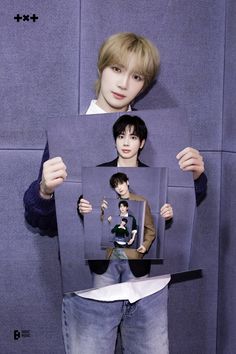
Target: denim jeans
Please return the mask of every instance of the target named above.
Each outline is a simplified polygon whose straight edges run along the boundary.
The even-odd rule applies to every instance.
[[[127,301],[120,301],[105,302],[92,300],[80,297],[75,294],[68,294],[64,296],[63,303],[63,334],[66,354],[113,354],[115,350],[115,346],[118,326],[120,325],[123,353],[126,354],[168,354],[168,335],[167,312],[168,286],[165,288],[132,304]]]
[[[110,255],[110,260],[125,259],[127,260],[128,258],[125,252],[124,248],[115,247],[112,252],[111,257]]]
[[[94,288],[98,288],[106,286],[124,282],[129,281],[133,279],[137,279],[133,274],[131,270],[127,259],[112,259],[109,263],[109,265],[105,273],[101,274],[99,274],[93,273],[93,286]],[[139,278],[140,280],[144,278],[146,278],[146,276]]]

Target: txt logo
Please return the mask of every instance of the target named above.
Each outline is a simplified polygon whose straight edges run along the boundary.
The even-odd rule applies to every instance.
[[[34,22],[39,18],[34,14],[30,17],[30,15],[26,14],[28,15],[23,14],[21,17],[20,14],[18,14],[13,18],[18,22],[22,21],[21,20],[25,22],[25,21],[27,22],[31,20]]]

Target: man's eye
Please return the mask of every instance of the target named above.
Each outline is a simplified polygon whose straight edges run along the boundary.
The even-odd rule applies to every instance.
[[[123,133],[122,135],[121,133],[118,137],[119,139],[123,139],[124,137]]]
[[[133,77],[136,81],[143,81],[144,79],[144,77],[143,76],[138,74],[134,74]]]
[[[133,140],[137,140],[139,138],[135,135],[132,135],[131,138]]]
[[[112,66],[111,69],[115,72],[121,72],[121,69],[117,66]]]

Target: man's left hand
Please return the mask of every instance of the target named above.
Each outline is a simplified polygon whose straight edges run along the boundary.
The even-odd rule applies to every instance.
[[[200,175],[205,171],[203,158],[198,150],[191,147],[187,147],[178,153],[176,157],[178,160],[179,165],[181,170],[186,171],[192,171],[194,180],[195,180],[200,177]]]
[[[146,250],[145,246],[142,245],[136,250],[140,253],[145,253],[146,251]]]

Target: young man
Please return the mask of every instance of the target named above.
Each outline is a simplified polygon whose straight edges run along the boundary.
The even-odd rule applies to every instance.
[[[110,354],[114,352],[117,328],[122,318],[123,345],[137,354],[147,353],[152,354],[159,352],[163,354],[168,353],[167,321],[167,288],[163,284],[160,292],[143,298],[131,309],[130,302],[124,300],[107,302],[84,299],[74,294],[64,296],[63,306],[66,318],[63,324],[65,347],[67,353]],[[131,33],[119,33],[108,38],[101,47],[99,54],[98,66],[97,101],[92,101],[86,113],[93,114],[111,112],[123,112],[131,110],[130,103],[152,83],[156,76],[160,61],[159,55],[155,46],[146,39]],[[24,196],[26,220],[33,226],[56,233],[57,231],[55,204],[53,192],[67,177],[66,167],[61,157],[49,158],[48,146],[45,147],[38,179],[30,185]],[[204,174],[204,164],[201,156],[198,151],[192,148],[186,148],[177,155],[181,170],[192,171],[196,184],[205,194],[206,186],[206,178]],[[128,283],[113,285],[122,287]],[[129,325],[135,324],[133,332]],[[125,316],[132,313],[132,318]],[[103,299],[106,294],[102,293]]]
[[[115,234],[115,238],[114,243],[118,243],[119,246],[126,246],[127,242],[126,243],[125,238],[129,236],[129,231],[127,227],[128,219],[124,218],[122,218],[120,222],[120,224],[116,224],[111,230],[112,231],[110,232]]]
[[[119,216],[122,218],[129,218],[132,220],[131,233],[131,237],[129,241],[127,243],[128,246],[133,244],[132,243],[134,242],[136,234],[137,234],[137,223],[135,217],[131,214],[129,212],[129,205],[127,201],[128,200],[121,200],[118,205],[119,209]],[[101,209],[101,221],[104,221],[104,209]],[[107,219],[107,220],[110,224],[112,221],[112,216],[109,216]]]
[[[135,217],[131,214],[129,212],[129,205],[127,201],[128,200],[121,200],[119,203],[120,217],[124,217],[128,218],[128,217],[132,219],[131,237],[129,241],[128,242],[128,246],[131,246],[133,243],[135,239],[136,235],[138,231],[137,228],[137,223]],[[111,222],[111,219],[108,221]]]
[[[110,185],[115,191],[121,200],[119,204],[120,208],[123,212],[122,219],[123,221],[124,216],[128,217],[128,204],[127,200],[140,201],[146,202],[145,203],[144,232],[143,243],[137,249],[128,247],[133,243],[135,236],[133,235],[129,243],[126,242],[124,236],[120,237],[123,244],[117,242],[116,247],[123,247],[122,251],[117,252],[117,250],[111,248],[107,249],[107,253],[108,259],[116,259],[121,257],[116,257],[117,254],[123,255],[122,259],[137,260],[142,259],[144,254],[147,253],[153,242],[156,236],[156,231],[148,201],[142,196],[129,192],[129,181],[128,177],[125,173],[119,172],[112,175],[110,179]],[[122,268],[118,262],[116,267],[114,261],[107,267],[106,272],[101,273],[99,270],[99,262],[96,262],[96,269],[94,277],[95,287],[99,287],[114,284],[117,279],[121,282],[125,279],[125,281],[135,279],[135,273],[137,270],[142,268],[142,264],[135,262],[123,263]],[[125,235],[124,229],[119,228],[119,225],[116,225],[112,232],[117,232]],[[107,203],[103,202],[103,207],[107,208]],[[136,227],[135,234],[137,231],[137,225]],[[146,277],[148,274],[144,274]],[[145,261],[144,265],[146,265]]]
[[[141,259],[140,254],[142,255],[148,251],[150,247],[156,236],[155,228],[149,205],[146,199],[143,197],[130,192],[129,189],[129,181],[128,176],[124,173],[119,172],[112,175],[110,179],[110,183],[111,187],[115,190],[118,196],[121,200],[120,204],[127,202],[126,200],[130,200],[143,201],[145,202],[145,208],[144,231],[144,237],[143,244],[139,246],[138,250],[133,249],[129,249],[125,250],[125,252],[129,259]],[[127,208],[123,207],[122,210],[126,209],[127,214]]]

